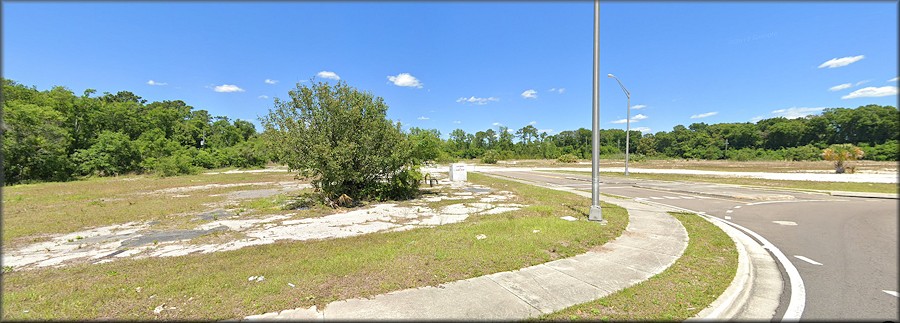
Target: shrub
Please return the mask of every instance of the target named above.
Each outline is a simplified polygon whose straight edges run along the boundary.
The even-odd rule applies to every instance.
[[[559,156],[557,159],[558,162],[567,163],[574,163],[578,161],[578,159],[575,155],[571,154],[566,154]]]
[[[864,152],[860,148],[850,144],[835,144],[826,149],[821,153],[824,160],[834,161],[836,173],[845,173],[846,162],[858,159],[864,156]]]
[[[323,199],[334,201],[345,195],[356,201],[371,199],[397,199],[411,197],[418,192],[418,181],[410,144],[400,129],[400,124],[395,124],[386,118],[387,106],[381,98],[351,87],[342,81],[333,86],[327,83],[314,81],[307,85],[297,84],[296,89],[289,91],[290,101],[275,100],[274,107],[262,120],[266,142],[281,162],[298,171],[300,177],[308,178],[315,189],[323,193]]]
[[[139,150],[127,135],[118,132],[104,131],[99,136],[96,143],[89,148],[77,150],[73,155],[73,160],[78,164],[77,171],[83,175],[96,175],[103,176],[123,174],[137,169],[139,157]]]
[[[186,174],[195,174],[200,169],[193,165],[193,160],[189,152],[185,149],[176,151],[171,155],[158,158],[152,157],[147,159],[143,164],[151,172],[159,176],[164,177]]]
[[[500,158],[501,157],[500,155],[497,151],[493,150],[489,150],[485,152],[481,158],[482,163],[489,164],[496,164]]]

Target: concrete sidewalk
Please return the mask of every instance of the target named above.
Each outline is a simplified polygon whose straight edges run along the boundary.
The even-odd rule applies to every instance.
[[[629,224],[621,236],[597,249],[581,255],[507,272],[503,272],[444,284],[398,291],[376,296],[370,299],[351,299],[329,303],[320,311],[315,306],[249,316],[244,319],[423,319],[502,320],[523,319],[557,311],[567,307],[603,297],[643,281],[663,271],[670,266],[683,254],[688,242],[687,232],[678,220],[666,213],[666,209],[628,200],[602,198],[605,202],[614,203],[628,210]],[[588,192],[562,189],[580,195],[590,197]]]

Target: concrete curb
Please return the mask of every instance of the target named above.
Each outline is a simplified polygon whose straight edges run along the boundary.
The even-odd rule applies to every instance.
[[[706,308],[702,310],[693,318],[688,320],[713,321],[727,320],[736,316],[736,311],[748,300],[753,280],[754,273],[744,244],[740,242],[736,235],[740,234],[737,230],[719,222],[709,219],[708,216],[701,216],[705,219],[718,227],[731,237],[735,244],[738,254],[738,264],[734,279],[722,294]]]
[[[888,193],[859,192],[838,191],[819,191],[828,194],[832,196],[851,197],[866,198],[894,199],[900,199],[900,195],[896,194]]]

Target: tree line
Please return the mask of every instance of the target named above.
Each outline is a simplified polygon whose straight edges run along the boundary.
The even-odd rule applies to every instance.
[[[287,109],[284,102],[276,101],[276,109],[261,120],[267,129],[259,134],[251,122],[210,115],[208,111],[191,107],[181,100],[150,102],[128,91],[98,94],[90,88],[79,96],[62,86],[43,91],[2,78],[2,150],[4,183],[11,184],[44,181],[65,181],[87,176],[110,176],[129,173],[150,173],[165,176],[192,173],[204,168],[230,167],[259,167],[270,161],[287,164],[306,165],[285,155],[281,145],[295,139],[277,136],[274,132],[301,126],[287,122],[276,128],[274,120],[291,120],[286,115],[273,119],[274,113],[294,113],[298,108]],[[830,145],[849,143],[860,147],[866,160],[900,160],[898,145],[900,115],[894,106],[865,105],[854,109],[842,108],[825,109],[821,114],[793,119],[780,117],[761,120],[755,123],[696,123],[650,134],[631,131],[631,159],[660,158],[758,160],[822,160],[822,150]],[[399,124],[387,127],[398,129],[399,137],[377,121],[359,119],[372,125],[344,125],[336,129],[357,135],[375,128],[402,143],[404,156],[377,162],[381,168],[392,169],[397,164],[419,164],[430,161],[445,162],[463,159],[480,159],[486,163],[506,159],[589,159],[591,155],[591,130],[581,128],[550,135],[530,125],[514,130],[504,126],[471,133],[455,128],[445,140],[437,129],[412,128],[403,132]],[[380,99],[342,84],[333,89],[319,83],[315,88],[298,88],[288,94],[308,100],[291,104],[318,105],[320,99],[331,95],[341,99],[362,97],[371,102],[381,121],[387,108]],[[620,158],[625,148],[625,131],[618,129],[600,129],[600,153],[603,158]],[[354,164],[367,160],[365,154],[352,154]],[[326,134],[309,133],[310,138],[318,138]],[[328,140],[341,139],[330,133]],[[333,104],[350,104],[339,100]],[[369,138],[376,142],[384,138]]]
[[[260,139],[253,124],[243,120],[232,120],[223,116],[211,116],[207,110],[196,110],[181,100],[154,102],[150,103],[129,91],[97,95],[95,90],[87,89],[80,97],[61,85],[43,92],[8,79],[2,79],[2,150],[4,183],[11,184],[44,181],[64,181],[83,176],[106,176],[130,173],[153,173],[165,176],[195,172],[201,168],[262,166],[269,158],[264,155]]]
[[[900,137],[900,114],[895,106],[866,105],[855,108],[825,108],[821,114],[792,119],[781,117],[764,119],[757,122],[708,124],[694,123],[688,126],[678,125],[671,130],[645,134],[632,130],[630,134],[630,153],[635,159],[656,158],[759,160],[822,160],[822,150],[834,144],[852,144],[860,147],[865,154],[863,159],[886,161],[900,160],[898,141]],[[468,133],[461,129],[454,129],[446,140],[441,140],[439,131],[416,128],[409,129],[412,136],[427,137],[432,141],[429,145],[443,148],[437,150],[439,160],[482,158],[495,159],[555,159],[567,154],[582,159],[589,159],[592,151],[592,132],[585,128],[563,131],[554,135],[540,132],[531,124],[514,131],[506,127]],[[616,158],[625,153],[626,132],[619,129],[600,129],[600,153],[602,158]]]

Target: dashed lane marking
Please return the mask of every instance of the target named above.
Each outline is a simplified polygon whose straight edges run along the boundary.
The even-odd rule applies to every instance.
[[[790,221],[772,221],[773,223],[786,226],[796,226],[797,224],[796,222]]]
[[[742,208],[741,207],[743,206],[738,205],[738,206],[733,207],[736,209]]]
[[[731,220],[733,218],[730,216],[725,216],[724,218],[727,220]]]
[[[884,292],[895,297],[900,297],[900,296],[897,291],[885,290],[881,290]]]
[[[731,214],[729,213],[733,213],[733,210],[727,210],[726,213]]]
[[[799,259],[814,265],[822,266],[823,264],[806,257],[797,255],[794,255],[795,258]]]
[[[664,198],[660,197],[650,197],[650,199],[657,200],[661,200]]]

